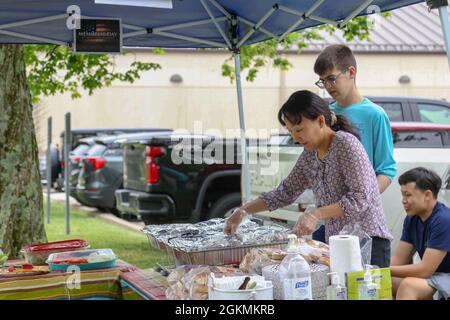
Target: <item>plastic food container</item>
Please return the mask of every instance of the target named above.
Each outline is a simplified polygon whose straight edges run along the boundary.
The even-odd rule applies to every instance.
[[[93,250],[85,250],[66,252],[58,253],[54,253],[50,255],[46,261],[52,271],[67,271],[67,268],[71,266],[76,266],[80,268],[80,270],[101,269],[114,267],[116,264],[116,256],[111,249],[95,249]]]
[[[50,254],[54,253],[88,249],[90,244],[86,241],[78,239],[73,240],[69,240],[53,242],[36,244],[32,244],[24,247],[22,251],[26,259],[27,263],[34,265],[45,265],[48,258]]]
[[[237,300],[273,300],[273,285],[271,284],[265,288],[253,289],[239,290],[235,290],[219,289],[210,287],[208,293],[209,300],[226,300],[230,301]]]
[[[208,281],[208,300],[227,300],[231,301],[238,300],[273,300],[273,285],[271,281],[264,281],[264,278],[260,276],[251,276],[251,281],[257,281],[259,285],[253,289],[249,289],[239,290],[235,288],[241,283],[242,283],[246,276],[239,276],[235,277],[218,278],[217,281],[220,281],[219,287],[214,287],[214,281]]]

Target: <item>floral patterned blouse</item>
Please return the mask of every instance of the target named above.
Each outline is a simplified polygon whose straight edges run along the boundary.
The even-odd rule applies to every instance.
[[[338,203],[344,212],[344,216],[329,219],[325,221],[326,242],[328,242],[329,236],[336,235],[348,224],[353,225],[357,222],[368,235],[392,240],[392,236],[388,229],[383,210],[381,198],[375,173],[363,146],[356,137],[349,133],[342,131],[337,131],[328,152],[321,161],[318,157],[316,151],[303,151],[289,175],[285,178],[275,190],[261,194],[260,198],[265,202],[270,211],[292,204],[306,189],[312,189],[315,196],[317,208]]]

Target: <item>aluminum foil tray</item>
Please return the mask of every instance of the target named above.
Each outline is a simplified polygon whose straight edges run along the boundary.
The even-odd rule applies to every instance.
[[[176,265],[192,264],[197,265],[222,265],[239,264],[246,254],[253,248],[264,247],[282,248],[287,242],[287,237],[290,230],[282,226],[274,225],[268,225],[262,226],[255,222],[249,219],[242,222],[237,231],[235,236],[224,235],[223,231],[225,220],[220,218],[216,218],[194,224],[182,224],[148,225],[142,230],[147,236],[149,240],[150,246],[156,249],[167,251],[168,255],[174,258]]]
[[[177,266],[184,265],[208,265],[212,266],[217,265],[238,265],[243,259],[248,252],[255,248],[284,248],[288,241],[281,241],[281,242],[265,244],[234,247],[217,248],[199,251],[192,251],[188,252],[175,247],[166,246],[168,254],[173,257]]]
[[[144,231],[144,232],[147,236],[149,241],[149,243],[151,247],[159,250],[166,251],[166,244],[165,246],[164,242],[160,241],[153,235],[149,233]]]

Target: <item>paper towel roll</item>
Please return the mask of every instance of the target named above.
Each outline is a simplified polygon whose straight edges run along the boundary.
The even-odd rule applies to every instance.
[[[337,272],[339,276],[339,280],[341,285],[346,285],[345,273],[352,271],[359,271],[363,270],[362,265],[361,253],[359,239],[357,236],[347,235],[338,235],[329,237],[330,259],[330,266],[331,272]]]

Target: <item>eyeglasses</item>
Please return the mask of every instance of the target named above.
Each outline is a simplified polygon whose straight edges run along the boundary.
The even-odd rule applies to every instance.
[[[341,72],[336,75],[331,75],[324,80],[321,79],[316,82],[315,85],[321,89],[325,89],[325,88],[327,85],[327,83],[331,83],[333,86],[336,85],[336,82],[340,75],[341,75],[345,72]]]

